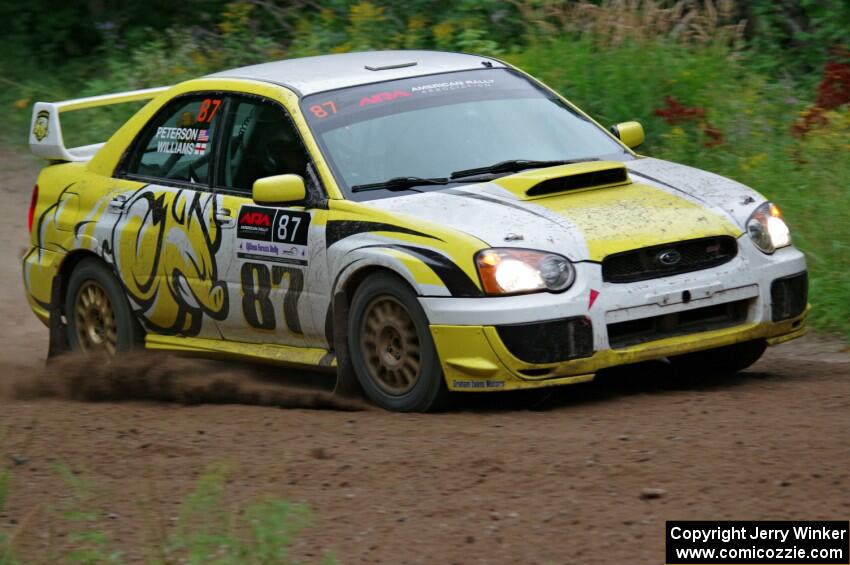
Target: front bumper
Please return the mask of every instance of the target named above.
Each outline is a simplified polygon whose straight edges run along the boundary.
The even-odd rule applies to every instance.
[[[806,272],[805,257],[793,247],[784,248],[769,257],[755,250],[748,240],[740,240],[740,252],[733,261],[718,267],[669,277],[626,284],[603,283],[600,264],[593,263],[577,264],[578,283],[563,294],[540,293],[522,296],[479,298],[420,298],[421,303],[429,319],[434,340],[449,389],[461,391],[501,390],[541,387],[589,381],[599,369],[718,347],[755,339],[766,339],[771,345],[804,335],[808,308],[792,317],[776,322],[771,290],[774,281]],[[592,326],[592,348],[584,355],[549,363],[533,363],[518,358],[501,339],[497,326],[535,323],[585,317]],[[738,312],[722,324],[697,322],[673,332],[660,330],[671,318],[698,319],[702,312],[712,313],[719,309]],[[630,326],[657,319],[659,329],[629,334]]]

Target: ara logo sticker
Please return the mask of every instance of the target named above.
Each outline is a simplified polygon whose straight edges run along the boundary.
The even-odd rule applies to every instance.
[[[240,225],[261,226],[270,227],[271,225],[270,215],[268,213],[245,211],[240,218]]]
[[[411,93],[403,90],[396,90],[392,92],[387,91],[378,93],[371,96],[364,97],[359,103],[360,107],[383,102],[391,101],[401,97],[407,97],[411,96]]]
[[[49,130],[49,112],[46,110],[41,110],[37,115],[33,128],[33,134],[39,143],[47,137]]]
[[[271,241],[272,237],[272,225],[274,218],[274,210],[259,208],[260,207],[243,206],[238,217],[237,233],[237,237],[241,239],[247,239],[263,241]]]

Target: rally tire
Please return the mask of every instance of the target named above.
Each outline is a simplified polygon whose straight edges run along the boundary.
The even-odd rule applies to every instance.
[[[65,293],[64,306],[69,345],[72,351],[88,355],[101,355],[112,356],[130,351],[141,346],[144,340],[144,331],[132,311],[122,286],[109,267],[100,260],[93,258],[86,258],[76,265],[69,278]]]
[[[406,412],[424,412],[436,410],[444,406],[449,394],[431,335],[427,318],[419,303],[416,295],[402,279],[388,273],[378,273],[369,277],[358,287],[351,304],[348,321],[348,348],[354,371],[364,392],[377,405],[388,410]]]
[[[758,361],[766,350],[767,344],[765,340],[753,340],[727,346],[691,353],[670,357],[669,360],[675,370],[679,373],[698,376],[717,374],[730,374],[746,369]]]

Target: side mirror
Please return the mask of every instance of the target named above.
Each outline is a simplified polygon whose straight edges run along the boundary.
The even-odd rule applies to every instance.
[[[284,174],[259,179],[254,182],[252,189],[252,197],[255,203],[263,205],[283,205],[303,202],[306,197],[306,192],[304,180],[301,176],[293,174]]]
[[[644,142],[645,138],[644,130],[641,124],[636,121],[628,121],[611,126],[610,131],[626,145],[630,148],[636,148]]]

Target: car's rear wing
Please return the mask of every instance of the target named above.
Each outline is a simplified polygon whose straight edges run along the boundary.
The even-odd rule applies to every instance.
[[[29,140],[30,151],[35,155],[49,160],[62,161],[88,161],[102,147],[103,143],[82,146],[69,149],[65,147],[61,126],[60,115],[65,112],[81,110],[124,103],[151,99],[171,87],[159,87],[147,89],[55,102],[38,102],[34,105]]]

